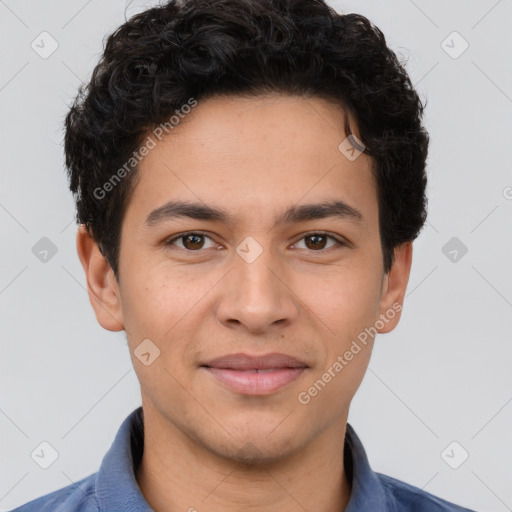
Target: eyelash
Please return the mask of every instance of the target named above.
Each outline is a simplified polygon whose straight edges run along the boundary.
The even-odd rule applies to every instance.
[[[348,243],[336,236],[328,232],[320,231],[315,231],[304,235],[294,243],[294,245],[305,238],[315,235],[325,236],[335,241],[338,245],[338,247],[348,247]],[[188,231],[190,232],[185,232],[173,237],[172,239],[168,239],[165,243],[166,246],[172,246],[175,241],[186,237],[190,235],[198,235],[206,237],[212,239],[207,233],[200,231]],[[196,250],[191,250],[178,248],[189,253],[198,253],[203,251],[203,248]],[[325,252],[334,247],[330,247],[326,249],[315,250],[310,250],[310,252],[316,253],[320,253]]]

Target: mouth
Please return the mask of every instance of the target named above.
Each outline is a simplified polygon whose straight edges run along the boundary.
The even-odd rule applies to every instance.
[[[220,383],[232,391],[242,394],[251,395],[266,395],[277,391],[299,378],[309,367],[306,363],[288,355],[275,353],[262,356],[252,356],[247,354],[239,353],[216,358],[201,366]]]

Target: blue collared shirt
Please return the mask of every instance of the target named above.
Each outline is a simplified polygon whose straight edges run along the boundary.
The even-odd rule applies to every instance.
[[[144,436],[142,406],[132,412],[122,423],[111,447],[103,458],[99,471],[75,483],[29,502],[10,512],[149,512],[153,510],[143,497],[135,477],[135,470],[142,457]],[[345,443],[344,460],[352,491],[349,503],[344,512],[475,512],[468,509],[457,506],[410,485],[390,477],[372,471],[363,447],[353,428],[347,423]]]

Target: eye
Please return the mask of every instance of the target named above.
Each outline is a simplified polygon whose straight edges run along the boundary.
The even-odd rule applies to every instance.
[[[326,249],[336,245],[341,246],[345,246],[347,245],[344,241],[337,237],[330,235],[326,233],[319,232],[317,233],[312,233],[305,236],[301,239],[299,241],[305,240],[305,248],[318,252]],[[327,247],[328,239],[335,242],[332,245]],[[297,244],[294,245],[297,246]]]
[[[193,252],[203,249],[208,247],[205,247],[205,239],[210,240],[212,244],[210,247],[217,247],[217,244],[209,237],[205,234],[201,232],[186,232],[188,233],[183,233],[171,239],[166,242],[167,245],[176,245],[181,248],[188,251]],[[174,243],[178,241],[181,242],[181,245]]]
[[[166,245],[176,246],[189,252],[197,252],[203,249],[214,248],[219,246],[208,236],[202,232],[193,231],[179,234],[166,242]],[[304,248],[316,252],[320,252],[335,246],[348,246],[341,238],[322,232],[316,232],[307,235],[294,244],[295,247],[302,249]],[[303,247],[297,247],[303,240],[305,241]],[[205,240],[210,240],[210,246],[205,244]],[[330,239],[332,245],[328,245]]]

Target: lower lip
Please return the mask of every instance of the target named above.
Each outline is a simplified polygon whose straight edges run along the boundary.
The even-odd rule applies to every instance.
[[[246,371],[227,369],[203,367],[231,389],[241,394],[256,395],[263,395],[271,393],[281,388],[299,378],[306,368],[282,368],[266,372]]]

